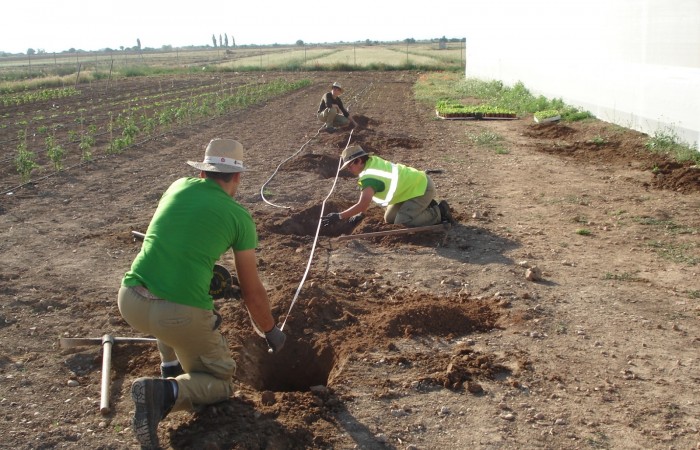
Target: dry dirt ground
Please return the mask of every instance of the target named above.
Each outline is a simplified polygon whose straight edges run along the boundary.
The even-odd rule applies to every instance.
[[[201,159],[206,142],[215,137],[236,137],[247,147],[246,163],[255,169],[246,174],[237,199],[252,211],[260,233],[259,266],[274,308],[289,337],[284,351],[271,356],[235,300],[216,301],[225,319],[223,331],[239,364],[234,398],[193,413],[173,413],[160,424],[160,438],[164,448],[245,449],[467,449],[700,448],[700,238],[700,169],[672,164],[644,150],[645,135],[597,121],[536,125],[531,116],[507,121],[450,121],[437,119],[431,107],[414,102],[411,88],[420,73],[374,73],[264,74],[268,78],[312,78],[313,85],[261,105],[179,129],[114,155],[43,178],[23,187],[11,169],[15,135],[2,130],[3,169],[0,205],[0,448],[137,448],[129,422],[133,408],[128,389],[135,377],[159,374],[157,352],[153,344],[118,343],[113,347],[109,415],[99,414],[102,351],[98,344],[72,349],[59,348],[59,337],[137,336],[119,316],[115,300],[120,280],[140,247],[130,231],[145,231],[161,193],[178,177],[196,175],[184,161]],[[322,203],[334,185],[339,153],[350,141],[388,159],[431,170],[440,197],[449,200],[459,224],[446,231],[337,240],[334,236],[396,229],[381,223],[382,210],[374,206],[356,229],[323,230],[313,246]],[[343,97],[360,124],[353,132],[321,133],[314,113],[321,96],[336,79],[347,87]],[[126,80],[110,88],[99,84],[82,88],[83,101],[163,88],[169,83],[201,82],[196,78]],[[342,173],[324,207],[325,213],[351,205],[358,196],[353,179]],[[262,75],[225,74],[226,82],[244,83]],[[501,137],[497,144],[479,145],[482,136]],[[12,122],[21,110],[12,109],[3,121]],[[527,280],[527,271],[541,272],[541,279]],[[234,271],[230,253],[220,263]],[[313,248],[309,277],[301,284]],[[60,110],[63,100],[42,106]]]

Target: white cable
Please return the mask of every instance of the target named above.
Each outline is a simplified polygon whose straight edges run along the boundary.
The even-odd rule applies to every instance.
[[[322,222],[326,202],[333,192],[336,185],[343,162],[341,157],[339,161],[337,170],[331,189],[328,194],[324,199],[321,206],[320,215],[310,255],[306,267],[305,271],[298,287],[295,293],[291,305],[280,328],[282,331],[298,298],[299,294],[309,272],[315,251]],[[350,143],[354,129],[350,133],[345,149],[347,149]]]
[[[272,206],[280,208],[291,209],[290,206],[277,205],[267,200],[264,195],[264,190],[267,184],[269,183],[279,170],[282,165],[288,161],[301,152],[306,145],[317,136],[323,128],[323,125],[313,137],[312,137],[305,143],[294,153],[279,164],[273,173],[268,179],[261,187],[260,192],[261,197],[264,202]]]

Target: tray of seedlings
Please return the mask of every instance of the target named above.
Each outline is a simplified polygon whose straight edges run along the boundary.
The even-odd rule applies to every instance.
[[[518,118],[514,111],[499,107],[488,105],[465,105],[452,101],[441,100],[436,105],[436,114],[438,118],[449,120],[513,120]]]
[[[543,110],[541,111],[537,111],[534,115],[534,122],[540,124],[557,122],[561,120],[561,113],[557,110]]]

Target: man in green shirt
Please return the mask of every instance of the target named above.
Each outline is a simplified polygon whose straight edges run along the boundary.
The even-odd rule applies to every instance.
[[[344,219],[357,220],[373,201],[387,208],[383,219],[388,223],[400,224],[409,227],[425,226],[446,222],[455,223],[446,200],[435,202],[436,192],[433,182],[425,172],[400,164],[393,163],[367,153],[359,146],[352,146],[345,149],[341,155],[343,162],[341,169],[346,168],[357,177],[361,192],[358,202],[351,207],[341,212],[330,213],[322,218],[323,226],[330,226]]]
[[[274,351],[282,350],[286,337],[275,324],[266,291],[259,277],[255,252],[258,242],[255,224],[249,212],[233,199],[241,181],[243,166],[243,147],[238,141],[227,139],[214,139],[206,146],[204,162],[187,162],[201,171],[198,178],[190,177],[178,179],[163,194],[145,235],[142,248],[123,278],[118,297],[119,310],[126,321],[138,331],[156,336],[161,359],[162,378],[139,378],[132,383],[131,393],[135,406],[133,429],[143,449],[158,447],[157,425],[170,411],[191,410],[196,406],[220,402],[230,397],[233,389],[232,379],[236,366],[225,339],[218,330],[221,318],[215,311],[209,290],[215,263],[229,248],[233,249],[237,275],[244,303],[258,329],[263,330],[269,347]]]

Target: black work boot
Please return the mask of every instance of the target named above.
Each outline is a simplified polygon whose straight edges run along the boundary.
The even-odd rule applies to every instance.
[[[179,361],[177,365],[170,366],[166,366],[160,365],[161,377],[165,379],[166,378],[174,378],[184,373],[184,371]]]
[[[165,418],[175,404],[175,396],[173,390],[173,386],[174,380],[166,380],[155,378],[142,377],[134,381],[131,388],[131,395],[135,405],[135,409],[132,426],[137,439],[143,449],[155,449],[159,448],[159,444],[157,432],[158,425],[161,420]]]
[[[450,208],[447,202],[448,201],[443,200],[438,203],[438,205],[441,216],[441,220],[444,222],[448,222],[451,224],[455,224],[456,222],[453,217],[450,211]]]

